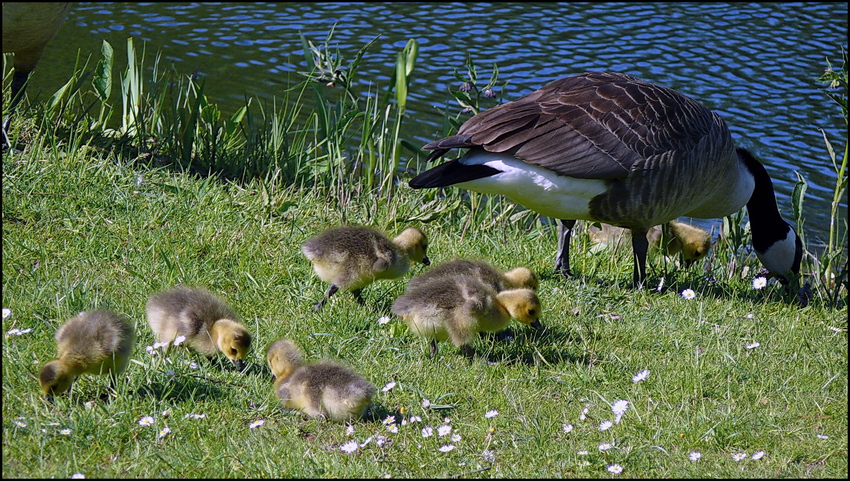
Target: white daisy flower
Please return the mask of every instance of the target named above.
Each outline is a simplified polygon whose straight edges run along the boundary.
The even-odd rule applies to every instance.
[[[499,414],[497,410],[490,410],[485,413],[485,417],[488,418],[492,418],[498,415]]]
[[[767,279],[764,277],[758,277],[753,280],[752,287],[757,290],[759,290],[763,288],[767,285]]]
[[[382,388],[383,393],[384,392],[387,392],[391,390],[396,386],[396,382],[392,382],[392,381],[388,383]]]
[[[613,426],[613,422],[606,420],[601,423],[600,424],[598,428],[601,432],[607,430]]]
[[[186,336],[182,335],[175,337],[173,344],[174,342],[174,346],[178,346],[184,342],[186,341]]]
[[[633,375],[632,381],[635,383],[640,382],[646,379],[650,373],[650,371],[648,370],[643,370],[639,372],[634,376]]]
[[[629,402],[625,400],[617,400],[612,405],[612,410],[616,417],[614,422],[619,425],[621,418],[624,414],[628,408]]]
[[[760,343],[758,342],[752,342],[754,343],[746,344],[745,347],[747,349],[754,349],[760,346]]]
[[[150,416],[143,416],[137,423],[141,426],[149,426],[153,424],[154,422],[154,418]]]
[[[455,449],[455,446],[450,444],[446,445],[444,445],[439,448],[440,451],[443,452],[449,452]]]
[[[600,443],[598,447],[599,451],[606,451],[612,448],[613,446],[609,443]]]
[[[449,425],[443,425],[438,428],[438,432],[437,430],[439,436],[442,437],[446,436],[450,434],[453,428]]]
[[[619,464],[612,464],[607,467],[608,471],[614,474],[618,474],[622,473],[623,469]]]
[[[694,299],[696,296],[695,292],[691,289],[686,289],[681,292],[681,296],[686,299],[689,300]]]
[[[2,319],[6,319],[11,316],[12,312],[13,311],[9,308],[2,308]]]
[[[751,458],[753,460],[758,460],[765,456],[765,451],[759,451],[755,453],[754,453]]]
[[[378,319],[378,322],[381,326],[390,322],[390,317],[386,316],[383,316]]]
[[[258,419],[248,425],[250,429],[255,429],[263,425],[264,425],[265,421],[262,419]]]
[[[738,462],[746,458],[747,456],[747,454],[742,452],[743,453],[736,453],[732,454],[732,457],[734,461]]]
[[[422,437],[426,438],[432,436],[433,432],[433,428],[429,427],[431,426],[426,426],[426,427],[422,429],[421,434],[422,432]]]
[[[340,446],[340,450],[344,452],[345,453],[349,454],[357,450],[358,448],[358,444],[357,442],[352,440],[345,443]]]
[[[692,461],[696,461],[700,459],[701,457],[701,453],[696,451],[693,451],[689,453],[689,459]]]
[[[573,431],[574,427],[572,424],[565,423],[562,427],[562,431],[565,433],[570,433]]]

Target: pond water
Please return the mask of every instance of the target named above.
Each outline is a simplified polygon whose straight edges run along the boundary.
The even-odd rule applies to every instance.
[[[420,51],[412,77],[404,136],[417,146],[440,137],[445,108],[454,113],[460,109],[447,91],[458,84],[452,72],[462,71],[469,55],[486,81],[494,64],[498,65],[501,83],[510,82],[497,93],[503,102],[518,98],[557,78],[592,70],[620,71],[679,90],[719,113],[728,123],[737,143],[752,150],[767,168],[774,181],[779,206],[787,220],[792,220],[791,195],[798,171],[808,182],[805,229],[811,249],[828,236],[829,209],[837,176],[824,145],[823,130],[841,156],[848,132],[837,106],[816,82],[828,60],[839,69],[842,48],[847,49],[847,3],[510,3],[75,3],[65,25],[46,51],[31,81],[30,96],[47,97],[69,79],[77,52],[98,60],[102,40],[108,40],[116,51],[116,66],[126,66],[126,38],[146,47],[149,66],[157,50],[180,72],[205,76],[208,96],[229,116],[251,96],[261,100],[282,99],[285,89],[303,78],[299,73],[307,70],[299,33],[319,46],[334,28],[331,46],[349,61],[370,41],[378,37],[362,60],[356,80],[373,89],[385,90],[397,55],[410,38],[419,41]],[[706,227],[718,225],[719,221],[697,221]],[[845,196],[842,217],[848,216]]]

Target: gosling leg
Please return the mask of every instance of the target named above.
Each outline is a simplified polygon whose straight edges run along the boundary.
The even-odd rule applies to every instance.
[[[333,284],[328,288],[323,297],[314,307],[314,311],[321,311],[325,304],[332,295],[338,291],[339,287]]]

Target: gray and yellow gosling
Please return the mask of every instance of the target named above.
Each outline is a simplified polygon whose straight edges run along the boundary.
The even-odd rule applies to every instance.
[[[428,240],[419,228],[409,227],[391,241],[378,231],[363,226],[343,226],[329,229],[306,241],[302,246],[302,253],[311,262],[316,273],[323,281],[330,284],[322,299],[313,307],[317,311],[321,310],[329,298],[340,289],[351,291],[358,302],[364,304],[361,294],[362,289],[379,279],[394,279],[403,275],[409,270],[410,262],[420,262],[426,265],[431,265],[427,255]]]
[[[376,388],[352,369],[330,360],[324,360],[308,364],[303,363],[301,351],[295,343],[286,339],[280,339],[271,344],[267,351],[267,361],[275,378],[274,392],[286,408],[300,410],[312,417],[323,417],[339,422],[362,418],[371,404]]]
[[[58,358],[50,361],[43,366],[39,375],[39,380],[42,391],[49,398],[56,394],[68,392],[77,377],[85,373],[97,375],[110,374],[110,384],[114,388],[117,376],[125,370],[129,362],[135,340],[134,327],[127,319],[105,309],[88,312],[83,312],[65,322],[55,333],[58,351]]]
[[[147,321],[159,342],[171,343],[179,336],[186,336],[185,344],[205,356],[211,357],[220,351],[241,371],[244,367],[244,360],[250,350],[252,338],[248,330],[239,322],[233,309],[218,298],[205,290],[187,287],[180,287],[151,296],[147,303]]]
[[[425,339],[431,339],[431,358],[436,354],[437,342],[451,341],[454,345],[469,353],[468,343],[480,332],[495,332],[504,329],[511,318],[537,329],[544,328],[539,320],[541,313],[541,304],[535,292],[527,288],[505,290],[498,293],[493,289],[476,278],[464,275],[436,278],[404,293],[392,304],[392,312],[403,320],[413,332]]]
[[[432,279],[440,277],[449,277],[459,275],[468,275],[481,281],[498,292],[514,288],[525,288],[536,290],[539,286],[539,282],[535,274],[529,269],[525,267],[518,267],[506,272],[502,271],[486,262],[482,261],[456,258],[438,265],[411,279],[405,289],[410,290]]]

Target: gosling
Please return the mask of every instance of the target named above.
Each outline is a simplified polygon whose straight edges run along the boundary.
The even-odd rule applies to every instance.
[[[427,254],[428,240],[419,228],[409,227],[391,241],[379,232],[370,228],[359,226],[343,226],[327,230],[305,242],[302,246],[302,252],[306,258],[310,260],[317,275],[324,281],[330,284],[322,299],[314,305],[314,310],[320,311],[331,296],[340,289],[349,290],[360,304],[365,304],[361,294],[362,289],[379,279],[394,279],[403,275],[409,270],[410,262],[420,262],[425,265],[431,265]]]
[[[135,340],[134,328],[127,319],[105,309],[88,312],[83,312],[65,322],[55,333],[58,350],[58,358],[50,361],[43,366],[39,375],[39,380],[42,391],[49,399],[55,394],[61,394],[69,391],[77,377],[85,373],[97,375],[110,374],[110,387],[114,390],[117,376],[125,370],[128,364]]]
[[[467,354],[474,353],[467,345],[479,332],[496,332],[504,329],[511,318],[540,330],[544,329],[540,321],[541,304],[534,290],[523,288],[497,292],[479,280],[468,276],[454,276],[433,279],[403,294],[392,304],[392,312],[403,320],[413,332],[425,339],[431,339],[430,354],[434,358],[437,348],[437,343],[449,340]]]
[[[677,221],[672,221],[665,224],[652,227],[648,232],[647,237],[650,253],[661,251],[666,255],[671,256],[680,255],[686,266],[690,266],[695,262],[707,256],[711,246],[711,237],[710,233],[701,228]],[[592,226],[588,230],[591,240],[599,246],[611,246],[617,250],[631,235],[628,229],[602,224],[602,229]]]
[[[250,350],[252,337],[248,330],[239,322],[233,309],[211,293],[200,289],[185,287],[180,287],[151,296],[147,303],[147,320],[158,341],[170,344],[178,336],[186,336],[186,345],[206,356],[211,357],[218,351],[223,352],[239,371],[244,369],[244,360]]]
[[[441,277],[449,277],[459,275],[468,275],[481,281],[497,292],[509,289],[524,288],[535,290],[539,287],[539,282],[535,274],[529,269],[525,267],[520,267],[504,272],[483,261],[463,259],[456,258],[441,264],[411,279],[408,283],[406,290],[411,290],[433,279]]]
[[[377,389],[371,383],[349,368],[329,360],[324,360],[309,364],[304,364],[301,352],[296,344],[286,339],[281,339],[271,344],[267,351],[267,361],[275,378],[274,392],[281,400],[284,406],[291,409],[298,409],[310,416],[328,418],[337,422],[363,418]]]

